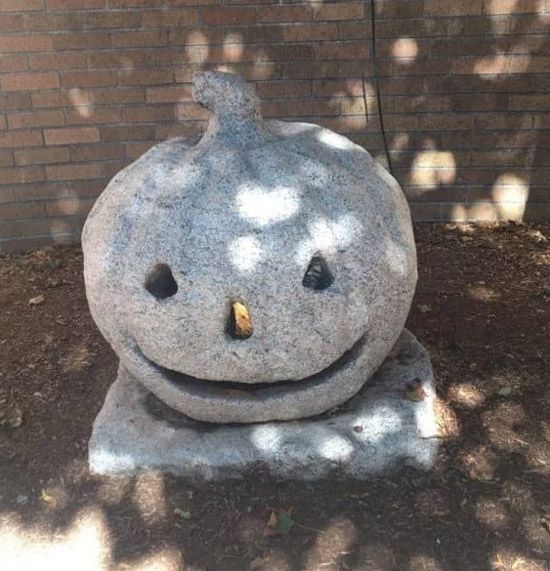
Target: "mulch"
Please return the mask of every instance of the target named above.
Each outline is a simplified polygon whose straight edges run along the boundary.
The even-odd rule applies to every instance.
[[[82,255],[78,246],[62,246],[0,257],[0,564],[7,536],[18,537],[47,548],[61,541],[71,542],[88,524],[99,539],[87,543],[87,549],[103,549],[97,569],[220,571],[389,571],[538,571],[550,568],[550,225],[508,224],[494,225],[416,225],[420,281],[407,325],[432,355],[438,391],[437,411],[441,435],[437,464],[426,474],[403,466],[396,474],[365,483],[335,477],[317,482],[281,482],[259,475],[240,481],[209,483],[151,474],[109,479],[90,475],[87,469],[87,443],[95,416],[116,373],[117,360],[93,324],[87,308],[82,277]]]

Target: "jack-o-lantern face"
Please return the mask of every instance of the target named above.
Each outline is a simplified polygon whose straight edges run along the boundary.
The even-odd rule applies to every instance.
[[[416,280],[416,258],[408,208],[397,182],[370,158],[367,152],[343,137],[314,125],[262,120],[252,90],[232,74],[205,73],[195,81],[195,98],[214,111],[206,134],[195,147],[178,138],[159,145],[115,177],[96,204],[86,224],[83,240],[87,292],[94,319],[121,359],[121,365],[169,405],[194,418],[215,422],[250,422],[301,417],[319,413],[346,400],[358,390],[385,358],[401,331],[410,306]]]

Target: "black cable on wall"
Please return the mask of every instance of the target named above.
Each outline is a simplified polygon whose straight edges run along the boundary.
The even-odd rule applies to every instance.
[[[385,155],[387,160],[389,173],[394,174],[391,158],[388,147],[384,123],[382,107],[378,65],[376,49],[376,0],[370,0],[370,21],[371,35],[370,42],[373,70],[373,76],[375,88],[380,126]],[[366,88],[366,76],[363,71],[363,94],[367,123],[369,115]],[[366,19],[369,16],[365,15]]]

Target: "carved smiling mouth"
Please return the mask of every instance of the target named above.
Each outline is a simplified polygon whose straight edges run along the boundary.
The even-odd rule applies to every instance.
[[[163,367],[148,358],[135,342],[128,344],[120,363],[149,390],[169,406],[194,419],[209,422],[262,422],[272,420],[286,420],[319,414],[346,400],[358,391],[379,363],[370,363],[366,351],[368,334],[364,334],[334,362],[322,371],[299,380],[285,380],[272,383],[242,383],[231,381],[214,381],[195,377]]]
[[[235,394],[235,391],[239,391],[243,397],[247,395],[254,398],[265,396],[276,389],[280,391],[287,390],[291,391],[296,389],[298,385],[302,387],[322,383],[332,376],[335,372],[342,368],[355,359],[366,340],[365,334],[355,342],[353,346],[322,371],[298,380],[285,380],[272,383],[241,383],[233,381],[215,381],[199,378],[170,369],[161,366],[146,357],[136,343],[136,349],[144,360],[152,367],[171,382],[185,390],[196,391],[212,390],[226,395]]]

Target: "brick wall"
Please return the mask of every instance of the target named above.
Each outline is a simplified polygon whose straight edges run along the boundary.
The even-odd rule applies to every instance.
[[[372,50],[370,2],[341,1],[213,0],[0,0],[0,251],[20,250],[48,243],[77,240],[86,213],[111,176],[159,140],[203,129],[206,113],[190,100],[190,78],[197,69],[223,68],[237,71],[254,82],[263,101],[264,116],[317,122],[350,136],[384,161]],[[375,15],[377,73],[379,78],[383,122],[393,170],[404,186],[417,220],[467,219],[549,218],[550,74],[550,0],[498,0],[377,0]]]

